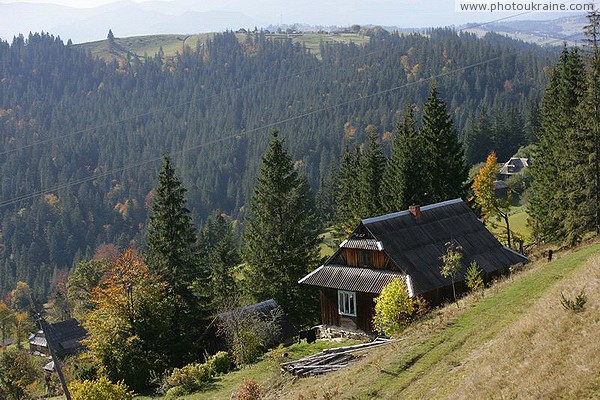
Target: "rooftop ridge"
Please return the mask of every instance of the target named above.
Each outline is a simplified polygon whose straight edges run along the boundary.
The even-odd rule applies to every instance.
[[[403,216],[410,214],[409,210],[404,210],[398,212],[387,214],[380,216],[364,219],[361,222],[365,225],[378,222]],[[420,207],[421,212],[422,212],[449,205],[463,202],[462,198],[458,198],[449,200]]]

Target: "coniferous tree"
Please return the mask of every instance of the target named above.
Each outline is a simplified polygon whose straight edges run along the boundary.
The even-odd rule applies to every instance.
[[[223,213],[218,213],[207,221],[204,228],[201,232],[199,241],[200,243],[202,262],[206,269],[210,271],[210,281],[211,299],[216,310],[223,308],[226,304],[227,300],[232,298],[237,291],[237,287],[233,275],[233,269],[242,261],[236,244],[232,223]]]
[[[387,163],[381,186],[381,194],[382,212],[390,213],[405,209],[412,204],[419,204],[424,201],[422,187],[422,183],[425,178],[423,174],[423,146],[415,120],[414,113],[414,105],[407,110],[402,121],[397,125],[392,147],[392,154]]]
[[[366,128],[367,138],[367,149],[361,157],[358,177],[359,195],[359,203],[358,214],[361,219],[373,217],[380,214],[382,210],[380,194],[380,187],[382,178],[386,163],[386,159],[382,152],[375,126],[370,125]]]
[[[586,55],[587,67],[587,87],[580,104],[577,117],[577,128],[568,131],[568,158],[569,166],[565,181],[572,184],[571,190],[567,193],[569,201],[569,207],[565,221],[568,242],[572,243],[577,242],[587,232],[595,232],[600,235],[600,85],[600,13],[596,10],[588,15],[589,23],[584,29],[587,37]]]
[[[582,189],[573,187],[581,182],[571,182],[568,172],[573,166],[571,162],[574,156],[569,156],[569,151],[576,151],[576,155],[581,155],[572,145],[577,141],[572,130],[579,124],[577,112],[585,90],[585,74],[583,62],[577,48],[570,51],[565,46],[558,63],[554,68],[540,108],[540,129],[537,134],[539,141],[534,148],[531,172],[533,180],[528,209],[531,225],[537,240],[549,241],[565,239],[568,234],[565,228],[565,221],[569,212],[569,191]]]
[[[278,139],[276,130],[266,152],[263,157],[260,173],[250,204],[250,212],[247,218],[244,234],[244,258],[247,264],[246,289],[255,300],[260,301],[272,298],[287,312],[290,319],[300,326],[315,323],[317,306],[315,293],[308,288],[299,286],[298,280],[316,267],[319,261],[319,233],[312,194],[306,180],[294,168],[291,156],[283,147],[283,140]]]
[[[152,205],[146,240],[148,248],[147,261],[149,268],[168,283],[170,293],[177,305],[173,326],[173,351],[180,356],[179,361],[183,362],[195,356],[194,352],[198,350],[199,341],[211,314],[210,306],[209,272],[200,265],[195,229],[189,211],[185,205],[185,189],[177,177],[169,157],[165,155],[163,165],[158,177],[158,183]]]
[[[352,152],[346,145],[343,152],[336,182],[337,183],[335,197],[336,203],[334,217],[333,239],[340,242],[346,238],[356,227],[361,218],[358,211],[360,199],[359,185],[357,181],[361,159],[361,154],[356,146]]]
[[[425,153],[425,175],[427,179],[422,180],[423,188],[426,192],[424,199],[428,204],[464,196],[466,192],[466,183],[468,176],[468,170],[464,157],[464,150],[455,132],[452,120],[446,109],[446,103],[439,96],[435,83],[431,89],[430,94],[424,108],[423,125],[421,132]]]
[[[495,147],[493,140],[493,133],[490,125],[491,125],[487,111],[484,108],[466,130],[463,139],[465,147],[465,155],[468,162],[472,164],[484,161],[491,150],[492,151]]]

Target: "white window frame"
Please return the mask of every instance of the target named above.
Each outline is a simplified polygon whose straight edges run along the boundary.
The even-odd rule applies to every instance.
[[[340,290],[338,290],[338,311],[340,315],[355,317],[358,315],[356,313],[357,309],[357,299],[356,292]],[[352,298],[352,302],[353,308],[349,305]],[[347,298],[348,302],[345,302]],[[346,304],[348,307],[344,307]]]

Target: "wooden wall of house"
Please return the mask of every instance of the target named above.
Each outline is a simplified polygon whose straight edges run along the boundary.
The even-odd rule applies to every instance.
[[[375,304],[373,299],[377,296],[369,293],[357,292],[357,317],[356,322],[357,328],[365,332],[370,333],[374,331],[373,327],[372,322],[374,314],[375,313],[374,308]]]
[[[337,300],[337,290],[328,288],[320,288],[320,295],[321,317],[321,323],[331,325],[340,326],[340,317],[338,309]]]
[[[376,269],[395,270],[396,268],[394,263],[392,262],[384,251],[369,250],[342,248],[330,262],[330,264],[336,264],[345,265],[353,267],[367,267]]]
[[[333,325],[348,329],[359,329],[365,332],[369,333],[373,331],[372,325],[372,321],[374,314],[374,299],[376,295],[367,293],[357,292],[357,317],[345,316],[340,316],[337,301],[338,292],[336,289],[320,288],[321,310],[321,323],[329,325]]]

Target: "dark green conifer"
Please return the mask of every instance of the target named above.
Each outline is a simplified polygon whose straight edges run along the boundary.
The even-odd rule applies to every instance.
[[[415,121],[413,105],[406,112],[401,122],[397,125],[392,146],[392,154],[387,164],[382,181],[381,194],[382,212],[390,213],[405,209],[412,204],[421,204],[423,200],[422,182],[425,178],[423,174],[423,146]]]
[[[300,326],[316,323],[317,302],[315,293],[305,287],[300,287],[297,281],[318,265],[320,240],[316,215],[311,191],[305,178],[295,170],[290,154],[283,147],[284,141],[277,138],[276,131],[267,151],[263,156],[261,171],[250,202],[250,211],[246,221],[246,227],[243,235],[244,241],[244,258],[247,264],[246,275],[246,290],[257,301],[273,298],[287,313],[290,319]]]
[[[185,189],[177,177],[169,157],[165,156],[158,178],[159,182],[155,192],[150,215],[146,240],[148,250],[146,259],[149,267],[165,280],[169,287],[170,293],[177,304],[176,313],[173,319],[173,356],[181,362],[192,359],[200,344],[200,340],[211,313],[210,307],[209,272],[201,267],[195,229],[189,210],[185,206]]]
[[[583,160],[574,160],[580,153],[574,148],[577,134],[573,131],[578,124],[577,112],[585,90],[585,73],[582,60],[576,48],[570,51],[565,46],[558,62],[553,71],[540,108],[540,130],[537,135],[539,140],[534,150],[531,171],[533,177],[532,192],[528,208],[530,222],[537,240],[547,241],[562,240],[569,235],[565,224],[571,203],[574,199],[569,200],[571,190],[581,190],[572,186],[577,184],[575,176],[569,176],[575,165]]]
[[[360,161],[360,167],[358,176],[359,194],[359,204],[358,213],[360,218],[368,218],[380,215],[382,211],[380,195],[380,187],[382,178],[386,163],[386,159],[379,144],[377,131],[375,126],[370,125],[366,128],[367,138],[367,149],[364,153]]]
[[[232,222],[227,216],[220,212],[208,219],[200,235],[199,244],[200,242],[202,264],[206,269],[210,271],[210,284],[211,298],[215,309],[219,309],[227,305],[228,301],[237,291],[236,283],[233,277],[233,269],[241,262],[241,258],[236,243]]]
[[[446,109],[446,103],[440,98],[435,83],[431,89],[430,94],[424,108],[423,125],[421,132],[424,148],[425,159],[423,164],[425,169],[424,174],[425,178],[422,183],[425,192],[424,203],[432,203],[462,197],[466,194],[466,183],[468,176],[468,169],[465,162],[463,147],[459,141],[453,126],[452,120]]]
[[[334,217],[334,222],[333,237],[336,241],[340,242],[346,238],[356,227],[361,218],[359,214],[360,194],[360,187],[358,181],[359,170],[361,162],[361,154],[356,146],[352,151],[346,146],[343,152],[336,182],[336,191],[335,195],[336,203]]]

